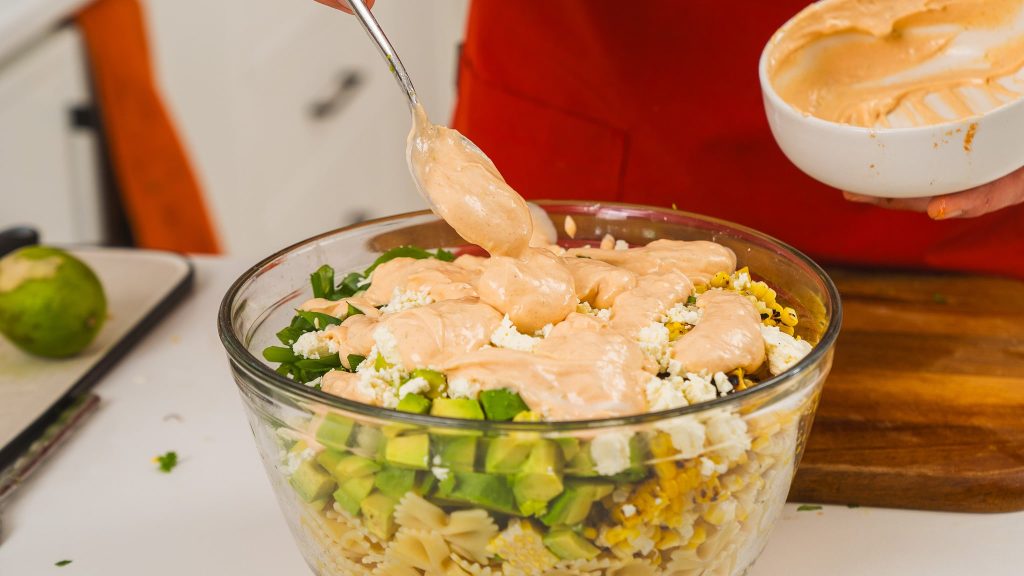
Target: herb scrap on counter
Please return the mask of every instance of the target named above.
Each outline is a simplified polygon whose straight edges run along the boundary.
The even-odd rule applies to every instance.
[[[331,370],[339,369],[353,373],[363,358],[353,355],[348,357],[348,369],[343,365],[338,355],[334,354],[315,359],[307,359],[295,354],[292,347],[303,334],[324,329],[331,325],[337,325],[350,316],[365,314],[363,310],[349,303],[345,318],[338,318],[324,313],[298,310],[289,325],[275,334],[283,346],[269,346],[262,351],[266,361],[279,364],[276,371],[286,377],[304,384],[310,384]],[[456,255],[442,248],[432,252],[413,246],[400,246],[387,251],[380,256],[362,273],[354,272],[347,274],[339,283],[335,284],[335,269],[329,265],[323,265],[309,276],[314,297],[335,301],[354,296],[368,289],[370,275],[380,265],[400,257],[419,259],[433,258],[447,262],[453,261]],[[311,386],[319,390],[320,384],[316,383]]]
[[[797,512],[814,511],[818,511],[823,509],[823,507],[819,505],[802,504],[797,507]]]
[[[158,464],[160,472],[169,473],[178,465],[178,454],[174,451],[169,451],[162,455],[159,455],[153,458],[154,463]]]
[[[72,560],[62,560],[55,562],[55,566],[59,567],[63,567],[68,565],[72,563]]]

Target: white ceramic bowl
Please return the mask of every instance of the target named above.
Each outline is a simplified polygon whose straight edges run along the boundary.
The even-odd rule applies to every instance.
[[[770,55],[775,46],[774,36],[762,53],[759,64],[759,75],[767,117],[774,137],[785,155],[800,169],[815,179],[838,189],[874,196],[896,198],[926,197],[965,190],[993,181],[1024,166],[1024,98],[1020,98],[979,116],[936,125],[906,128],[865,128],[827,121],[803,113],[784,101],[774,89],[767,72]]]

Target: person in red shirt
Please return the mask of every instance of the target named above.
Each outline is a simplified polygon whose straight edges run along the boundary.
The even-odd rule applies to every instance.
[[[602,200],[668,206],[733,221],[768,233],[827,263],[968,271],[1024,276],[1024,168],[980,188],[941,197],[893,200],[843,194],[809,178],[787,160],[772,138],[762,104],[756,64],[763,48],[775,30],[809,3],[805,0],[780,0],[726,5],[713,0],[648,0],[627,6],[607,0],[567,1],[473,0],[459,67],[458,101],[452,124],[489,155],[511,186],[527,198]],[[340,0],[316,0],[337,8]]]

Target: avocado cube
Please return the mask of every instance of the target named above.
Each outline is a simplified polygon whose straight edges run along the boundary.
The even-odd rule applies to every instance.
[[[565,490],[551,502],[546,513],[539,518],[546,526],[569,526],[577,524],[585,520],[595,499],[596,492],[593,484],[582,482],[566,483]]]
[[[339,451],[345,451],[347,448],[347,443],[354,427],[354,422],[350,419],[338,414],[328,413],[318,428],[316,434],[316,440],[327,447]]]
[[[379,464],[367,458],[353,454],[342,454],[332,450],[326,450],[317,456],[317,461],[340,482],[349,478],[363,476],[377,472],[380,468]]]
[[[595,463],[590,451],[589,445],[583,445],[570,460],[567,461],[565,472],[568,476],[581,477],[594,477],[598,475],[595,469]]]
[[[400,411],[418,414],[425,414],[430,411],[431,401],[426,397],[422,395],[414,393],[408,393],[397,404],[396,409]]]
[[[485,472],[493,474],[513,474],[520,468],[529,456],[537,440],[508,436],[489,439],[487,446],[487,451],[485,457]]]
[[[334,479],[313,460],[304,460],[289,478],[289,482],[304,502],[312,502],[330,495],[335,485]]]
[[[385,461],[392,465],[414,469],[425,470],[429,467],[430,459],[430,439],[427,434],[419,433],[410,435],[390,438],[385,447]]]
[[[454,470],[465,471],[472,471],[476,458],[477,438],[470,436],[442,436],[434,437],[438,461],[441,466]]]
[[[438,398],[433,401],[431,408],[430,414],[435,416],[465,419],[484,420],[484,414],[479,402],[477,400],[466,398]]]
[[[365,525],[370,532],[379,538],[386,540],[392,536],[395,530],[394,509],[398,501],[382,493],[378,492],[370,495],[360,503],[360,509],[364,518]]]
[[[441,373],[437,371],[428,369],[417,369],[412,371],[411,378],[421,378],[427,381],[430,386],[427,396],[431,399],[436,399],[447,390],[447,384],[446,377]]]
[[[562,452],[564,461],[569,462],[577,455],[580,450],[580,442],[577,438],[567,437],[561,437],[553,439],[553,440],[560,448]]]
[[[383,493],[396,500],[400,499],[407,493],[413,490],[416,482],[416,471],[408,469],[387,466],[375,475],[374,485]]]
[[[417,479],[413,490],[419,495],[424,496],[428,494],[433,489],[437,482],[437,477],[430,471],[425,472],[417,472]]]
[[[561,450],[553,441],[541,439],[534,444],[528,457],[520,469],[515,473],[513,481],[513,489],[516,501],[523,513],[531,515],[545,509],[547,503],[563,491]]]
[[[353,452],[370,459],[379,460],[383,459],[383,449],[386,438],[381,430],[375,427],[362,425],[357,427],[353,435],[354,440],[352,450]]]
[[[444,498],[469,503],[498,512],[518,515],[519,511],[514,499],[511,487],[506,477],[502,476],[467,472],[453,472],[439,486],[439,494]]]
[[[372,491],[374,487],[374,475],[367,475],[365,476],[349,478],[341,482],[338,488],[333,495],[334,500],[344,509],[352,515],[358,515],[360,511],[360,504]]]
[[[497,421],[511,421],[516,415],[529,409],[518,393],[507,389],[494,389],[482,391],[479,396],[479,400],[487,419]]]
[[[594,489],[594,501],[599,501],[612,493],[615,489],[615,485],[611,483],[595,482],[591,484]]]
[[[593,559],[599,554],[599,550],[587,540],[570,529],[566,528],[552,529],[542,539],[544,544],[550,551],[563,560]]]

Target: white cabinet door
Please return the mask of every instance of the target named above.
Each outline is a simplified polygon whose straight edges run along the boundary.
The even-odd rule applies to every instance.
[[[97,176],[97,153],[93,132],[73,128],[72,110],[89,102],[82,47],[77,31],[71,27],[63,27],[0,62],[0,229],[19,224],[33,225],[41,231],[43,241],[49,243],[100,243],[105,239],[102,216],[104,209]]]

